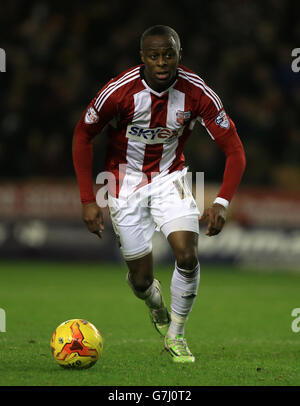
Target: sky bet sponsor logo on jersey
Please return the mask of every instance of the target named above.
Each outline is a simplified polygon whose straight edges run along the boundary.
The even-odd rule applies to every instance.
[[[127,125],[126,137],[133,140],[142,142],[147,144],[151,144],[166,143],[170,142],[182,134],[183,128],[177,130],[173,130],[166,128],[162,127],[152,128],[143,128],[139,126],[132,124]]]

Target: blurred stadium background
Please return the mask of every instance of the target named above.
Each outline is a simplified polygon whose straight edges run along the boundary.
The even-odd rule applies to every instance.
[[[213,239],[202,236],[199,243],[200,261],[206,263],[226,263],[265,269],[300,269],[300,75],[291,70],[291,49],[299,47],[300,29],[296,2],[283,0],[247,1],[160,1],[129,2],[120,0],[79,2],[10,0],[1,4],[0,23],[0,47],[6,51],[6,73],[1,74],[0,128],[0,259],[89,260],[121,260],[106,211],[106,231],[102,242],[88,232],[81,220],[80,201],[72,164],[71,145],[73,130],[83,110],[101,87],[111,78],[129,67],[139,63],[139,39],[142,32],[151,25],[164,24],[172,26],[181,36],[183,50],[183,64],[196,71],[220,96],[227,111],[235,122],[246,151],[247,167],[242,183],[230,207],[228,221],[223,232]],[[191,171],[205,172],[205,201],[208,205],[218,192],[224,168],[224,157],[203,129],[197,127],[187,146],[186,157]],[[170,251],[158,233],[153,240],[155,257],[158,262],[170,261]],[[102,169],[106,138],[104,132],[95,142],[95,177]]]

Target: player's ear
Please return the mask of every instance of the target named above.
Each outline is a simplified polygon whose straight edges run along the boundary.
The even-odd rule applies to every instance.
[[[180,48],[179,53],[179,62],[183,61],[182,60],[182,48]]]
[[[140,50],[140,54],[141,60],[144,64],[145,61],[144,60],[144,55],[142,50]]]

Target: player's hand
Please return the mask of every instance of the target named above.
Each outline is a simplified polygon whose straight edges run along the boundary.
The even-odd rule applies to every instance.
[[[226,219],[226,208],[218,203],[214,203],[210,208],[204,210],[204,212],[200,218],[199,219],[200,224],[207,224],[206,235],[209,236],[213,236],[219,234],[223,227],[225,223]]]
[[[104,224],[102,211],[100,207],[98,206],[96,202],[91,202],[93,203],[83,204],[82,207],[82,218],[90,232],[96,234],[100,238],[102,238],[102,233],[104,229]]]

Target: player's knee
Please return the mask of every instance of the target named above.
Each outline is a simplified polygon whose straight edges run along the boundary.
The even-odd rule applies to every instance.
[[[149,275],[145,275],[141,274],[134,272],[136,273],[129,272],[128,278],[129,278],[130,283],[135,291],[142,292],[146,291],[152,283],[154,278]]]
[[[175,255],[176,257],[177,266],[182,269],[188,270],[192,270],[197,266],[198,260],[198,259],[195,253],[183,250],[182,250]]]

